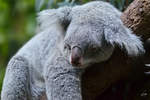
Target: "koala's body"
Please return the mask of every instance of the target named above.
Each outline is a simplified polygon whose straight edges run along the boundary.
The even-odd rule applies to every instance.
[[[84,70],[84,68],[94,63],[97,63],[108,60],[111,56],[115,48],[115,45],[119,46],[122,50],[127,51],[127,54],[131,56],[136,56],[143,53],[144,51],[142,44],[139,38],[133,34],[129,29],[124,26],[120,19],[121,12],[120,12],[110,4],[100,1],[94,1],[96,2],[91,2],[84,5],[72,7],[63,7],[58,9],[46,10],[39,13],[38,21],[40,25],[38,34],[34,37],[26,44],[17,53],[10,61],[7,68],[2,91],[1,100],[40,100],[42,95],[46,94],[48,100],[82,100],[81,90],[80,83],[80,78]]]

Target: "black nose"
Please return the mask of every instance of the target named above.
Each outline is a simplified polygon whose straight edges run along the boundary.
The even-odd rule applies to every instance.
[[[81,54],[82,56],[81,48],[76,46],[72,48],[71,53],[71,64],[77,66],[81,64]]]
[[[76,66],[80,65],[80,58],[78,57],[74,58],[71,59],[71,64]]]

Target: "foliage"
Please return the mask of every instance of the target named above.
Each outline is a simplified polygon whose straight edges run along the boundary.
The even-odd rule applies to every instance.
[[[0,37],[0,90],[1,92],[2,81],[7,63],[9,61],[10,57],[12,57],[22,45],[23,44],[32,36],[35,32],[34,33],[36,23],[35,18],[36,17],[34,5],[35,5],[34,0],[0,0]]]
[[[5,70],[4,66],[2,69],[1,67],[0,74],[1,74],[0,77],[0,85],[3,85],[2,84],[3,81]],[[0,90],[3,88],[0,86]]]
[[[9,60],[17,51],[22,45],[34,35],[36,26],[36,12],[37,12],[43,9],[50,8],[56,8],[62,6],[68,5],[69,6],[73,6],[78,4],[82,4],[88,2],[93,0],[90,0],[48,0],[6,0],[0,0],[0,42],[0,92],[1,90],[2,82],[5,71],[5,68]],[[116,6],[117,8],[121,10],[125,9],[132,0],[103,0],[109,2]]]

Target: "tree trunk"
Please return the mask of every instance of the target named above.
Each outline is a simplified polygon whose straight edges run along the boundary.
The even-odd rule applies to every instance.
[[[126,56],[124,52],[122,52],[117,48],[110,59],[106,62],[100,63],[102,64],[97,64],[90,67],[85,72],[82,78],[82,91],[84,100],[95,100],[96,97],[101,94],[108,88],[118,81],[124,79],[122,80],[126,79],[132,81],[133,79],[137,81],[138,80],[144,80],[143,76],[144,70],[144,65],[143,61],[139,58],[140,59],[133,59]],[[150,0],[134,0],[124,12],[121,17],[122,20],[124,24],[128,27],[136,34],[142,37],[143,41],[144,41],[150,37]],[[140,99],[135,98],[130,100],[142,100]],[[147,50],[145,54],[150,55],[150,54]],[[148,61],[149,61],[150,57],[147,57]],[[99,98],[99,99],[96,100],[104,100]],[[139,88],[139,84],[135,84],[138,86]],[[133,94],[136,95],[136,94],[137,93]],[[107,100],[109,99],[104,99]],[[132,75],[132,79],[131,77]]]
[[[144,40],[149,38],[150,36],[150,0],[136,0],[132,2],[124,12],[121,17],[122,20],[124,24],[128,27],[132,29],[132,31],[138,35],[142,36],[142,37]]]

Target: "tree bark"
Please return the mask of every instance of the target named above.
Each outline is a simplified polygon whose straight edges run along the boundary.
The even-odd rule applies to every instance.
[[[132,29],[133,32],[138,35],[143,36],[141,37],[145,40],[149,38],[150,36],[150,0],[134,0],[128,7],[124,12],[121,17],[121,18],[123,22],[128,28]]]
[[[116,48],[116,49],[112,56],[108,61],[98,64],[92,66],[87,69],[84,74],[82,78],[82,86],[83,100],[94,100],[108,88],[118,81],[123,79],[131,80],[135,79],[136,80],[141,79],[139,80],[143,80],[144,74],[144,64],[141,58],[137,59],[133,59],[126,56],[125,53],[120,50],[121,49]],[[142,37],[143,41],[144,41],[150,37],[150,0],[134,0],[128,7],[124,12],[121,17],[122,20],[125,25],[129,28],[136,34]],[[146,53],[146,54],[150,54],[147,50]],[[147,58],[149,61],[150,57]],[[99,100],[104,100],[102,99],[96,99]],[[133,100],[138,100],[137,98]],[[133,78],[130,77],[132,76]]]

